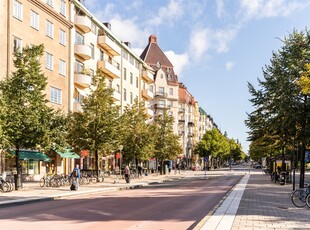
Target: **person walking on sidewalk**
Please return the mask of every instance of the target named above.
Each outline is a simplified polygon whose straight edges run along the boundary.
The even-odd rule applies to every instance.
[[[80,172],[79,166],[77,163],[76,165],[72,172],[70,176],[70,178],[72,178],[71,190],[77,190],[79,186]]]
[[[141,175],[142,178],[142,167],[139,163],[138,168],[138,177],[139,179]]]
[[[126,166],[124,170],[124,174],[126,182],[126,183],[130,183],[130,171],[129,166]]]

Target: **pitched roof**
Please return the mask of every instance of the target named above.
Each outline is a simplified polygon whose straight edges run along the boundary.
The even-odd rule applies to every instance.
[[[174,72],[172,63],[170,61],[158,45],[157,42],[157,38],[154,34],[149,37],[149,43],[139,57],[143,60],[154,69],[155,73],[156,72],[160,69],[162,69],[166,74],[166,76],[170,75],[170,76],[167,81],[168,81],[168,84],[174,85],[178,85],[178,80],[177,76]]]

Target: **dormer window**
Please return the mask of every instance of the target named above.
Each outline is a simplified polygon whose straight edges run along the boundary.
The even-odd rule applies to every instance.
[[[161,66],[161,64],[158,60],[156,65],[159,69]]]
[[[168,80],[172,80],[172,78],[171,74],[168,74]]]

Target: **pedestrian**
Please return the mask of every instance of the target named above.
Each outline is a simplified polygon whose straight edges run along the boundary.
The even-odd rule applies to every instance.
[[[126,166],[124,170],[125,179],[126,183],[130,183],[130,171],[129,166]]]
[[[138,165],[138,179],[141,175],[142,178],[142,166],[140,165]]]
[[[77,163],[71,174],[70,175],[71,180],[72,178],[72,183],[70,189],[73,190],[77,190],[79,186],[80,172],[79,166]]]

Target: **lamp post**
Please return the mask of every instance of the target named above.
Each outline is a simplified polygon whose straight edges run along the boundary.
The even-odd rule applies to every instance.
[[[122,153],[121,152],[123,148],[123,145],[119,145],[120,155],[119,161],[120,159],[119,173],[119,174],[121,178],[121,174],[122,162]]]

